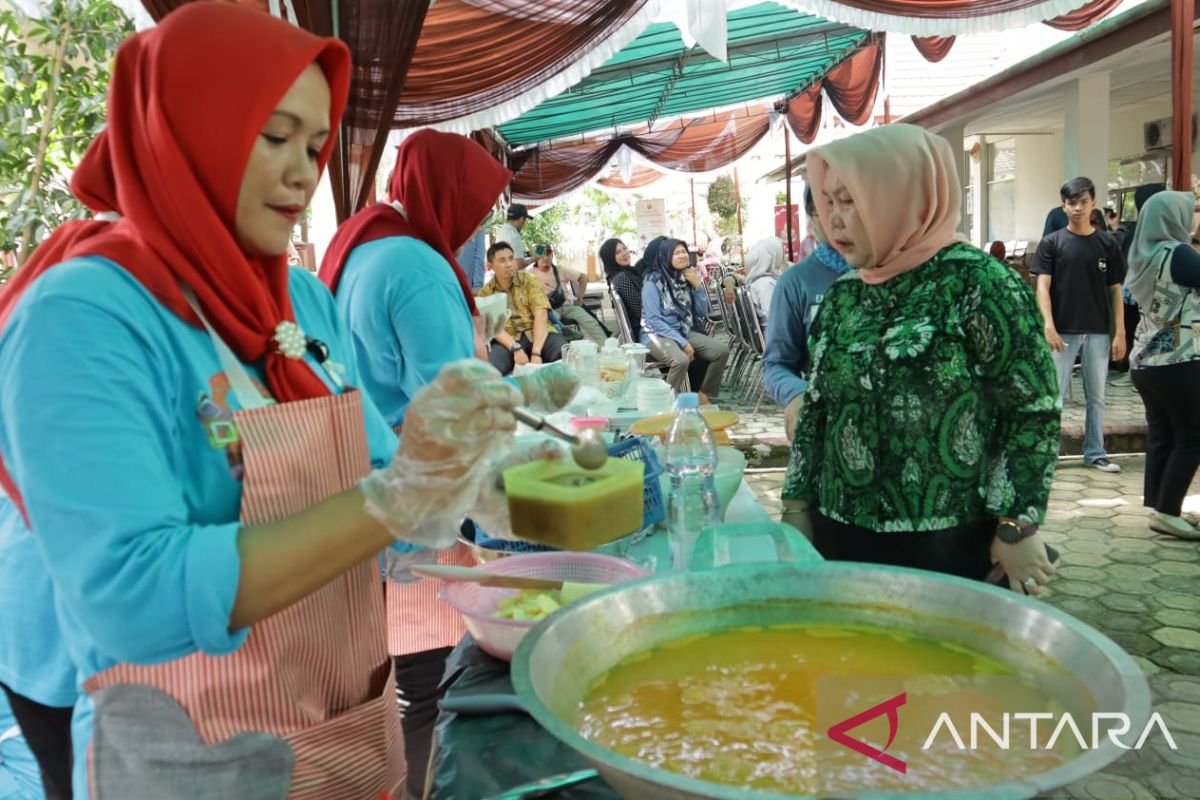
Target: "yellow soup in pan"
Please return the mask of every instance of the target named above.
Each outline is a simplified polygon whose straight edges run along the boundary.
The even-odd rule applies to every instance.
[[[1080,752],[1074,734],[1060,734],[1049,748],[1048,739],[1065,709],[1056,699],[1069,683],[1080,691],[1066,693],[1076,699],[1087,695],[1080,684],[1048,661],[1041,676],[1018,675],[1007,665],[960,647],[921,639],[880,628],[810,625],[736,629],[676,641],[618,664],[592,686],[581,704],[578,727],[583,736],[620,754],[666,770],[717,783],[779,793],[825,795],[870,791],[912,792],[980,786],[1053,769]],[[830,727],[875,708],[879,713],[845,729],[840,742],[829,734]],[[1013,714],[1049,714],[1031,741],[1028,718],[1014,718]],[[1085,739],[1089,719],[1077,715]],[[861,750],[844,743],[847,738],[865,743]]]

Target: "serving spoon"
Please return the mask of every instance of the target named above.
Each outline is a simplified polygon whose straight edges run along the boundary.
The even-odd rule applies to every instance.
[[[542,431],[571,445],[571,454],[576,464],[586,470],[595,470],[603,467],[608,458],[607,446],[599,432],[590,428],[576,434],[565,431],[550,423],[546,418],[527,409],[518,407],[514,409],[514,416],[521,422],[537,431]]]

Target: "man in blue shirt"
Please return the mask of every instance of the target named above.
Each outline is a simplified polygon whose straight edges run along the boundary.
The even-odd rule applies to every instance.
[[[768,392],[785,410],[785,435],[791,441],[808,382],[804,377],[811,362],[807,346],[808,333],[824,295],[831,284],[851,268],[840,254],[829,245],[820,226],[810,187],[805,187],[804,201],[810,231],[819,243],[815,251],[780,277],[771,303],[763,362],[763,381]]]
[[[473,292],[477,292],[485,284],[485,255],[487,247],[485,231],[481,229],[464,245],[458,260],[466,274]]]

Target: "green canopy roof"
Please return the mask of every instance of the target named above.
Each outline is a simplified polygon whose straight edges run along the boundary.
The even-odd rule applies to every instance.
[[[523,145],[643,123],[715,107],[797,93],[808,87],[863,44],[868,32],[767,2],[728,12],[728,65],[720,62],[698,47],[685,48],[679,31],[672,23],[653,23],[642,34],[578,84],[498,128],[511,145]]]

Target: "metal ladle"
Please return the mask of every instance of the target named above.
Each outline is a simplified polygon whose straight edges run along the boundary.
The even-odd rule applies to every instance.
[[[550,423],[543,416],[519,407],[514,410],[514,416],[521,422],[535,430],[544,432],[571,445],[572,457],[577,465],[586,470],[600,469],[606,462],[608,458],[607,446],[599,432],[589,428],[576,435],[563,430]]]

